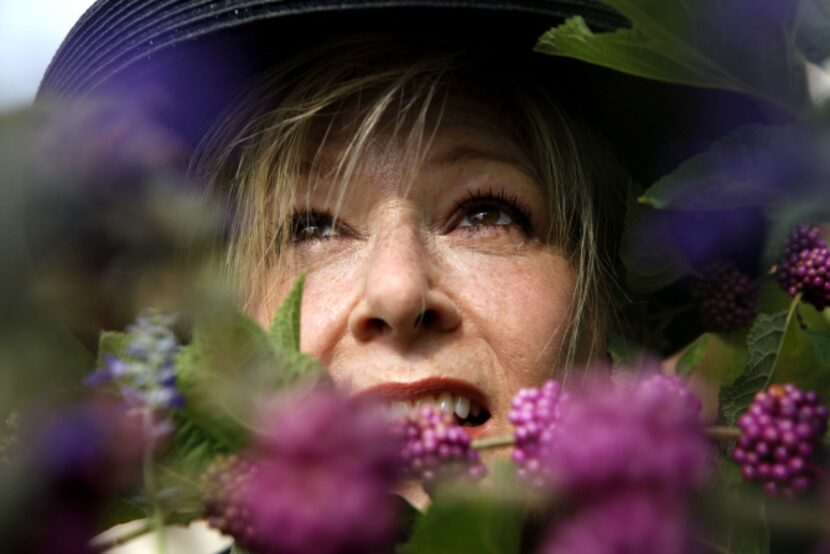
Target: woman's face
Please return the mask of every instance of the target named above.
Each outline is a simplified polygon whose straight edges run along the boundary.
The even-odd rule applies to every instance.
[[[391,135],[369,147],[365,169],[355,178],[339,206],[334,182],[326,182],[325,176],[343,144],[331,139],[311,171],[318,183],[312,190],[298,194],[292,246],[294,261],[276,282],[262,282],[261,292],[277,286],[274,302],[261,302],[255,316],[266,325],[300,273],[307,271],[302,307],[301,348],[325,364],[336,383],[353,392],[378,394],[397,410],[428,401],[453,411],[474,437],[508,434],[512,430],[507,418],[512,396],[523,387],[537,386],[552,375],[559,360],[574,287],[574,273],[562,250],[544,239],[550,223],[546,195],[521,149],[492,120],[456,110],[447,114],[413,180],[407,180],[406,153]]]

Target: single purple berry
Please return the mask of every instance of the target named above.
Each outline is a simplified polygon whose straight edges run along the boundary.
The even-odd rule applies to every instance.
[[[471,448],[471,440],[467,431],[461,426],[457,425],[453,415],[429,405],[425,405],[400,417],[393,425],[394,433],[403,440],[401,456],[405,477],[421,481],[428,490],[445,481],[461,479],[476,481],[484,477],[487,472],[486,467],[481,461],[477,451]]]
[[[732,261],[713,264],[703,271],[699,281],[693,287],[692,294],[699,304],[699,310],[702,322],[706,329],[717,332],[729,332],[746,326],[755,318],[758,287],[751,278],[737,269]]]
[[[818,451],[827,428],[828,410],[813,391],[804,393],[793,384],[777,385],[757,394],[753,403],[737,421],[742,433],[732,454],[732,460],[741,465],[741,473],[746,480],[759,482],[767,493],[791,498],[810,487],[821,471],[814,459],[814,454]]]
[[[776,268],[776,278],[781,288],[793,297],[802,294],[802,300],[812,305],[819,311],[823,310],[830,302],[830,248],[821,238],[821,230],[817,227],[808,227],[804,225],[799,225],[793,231],[789,237],[784,255],[779,261]]]
[[[544,488],[549,480],[546,470],[547,466],[540,461],[547,456],[546,450],[550,443],[548,437],[560,415],[560,404],[565,395],[561,392],[561,386],[556,380],[549,380],[542,387],[522,389],[514,396],[508,418],[515,427],[515,447],[512,454],[512,459],[518,467],[518,476],[535,488]]]
[[[255,436],[250,447],[238,457],[221,460],[205,474],[205,515],[210,524],[233,537],[238,546],[262,554],[338,554],[385,551],[395,539],[395,502],[389,492],[394,489],[400,474],[400,442],[390,431],[387,418],[379,410],[363,401],[345,399],[330,391],[318,391],[298,398],[288,398],[266,414],[261,425],[263,432]]]

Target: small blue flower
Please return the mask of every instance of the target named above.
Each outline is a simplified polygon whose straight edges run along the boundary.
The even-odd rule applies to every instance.
[[[97,370],[88,376],[84,381],[87,386],[97,387],[113,381],[117,384],[123,398],[129,407],[138,409],[146,407],[156,410],[178,409],[184,405],[184,399],[177,389],[175,358],[181,347],[171,327],[176,317],[151,311],[141,313],[134,323],[127,327],[129,341],[121,358],[109,354],[104,357],[104,367]]]

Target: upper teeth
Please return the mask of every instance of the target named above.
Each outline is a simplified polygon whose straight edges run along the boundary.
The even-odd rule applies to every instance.
[[[471,414],[476,415],[481,412],[481,408],[478,404],[463,396],[450,394],[449,392],[445,392],[438,395],[426,395],[411,401],[403,400],[393,401],[390,406],[391,411],[395,414],[400,414],[408,412],[424,405],[431,405],[436,407],[442,411],[449,413],[455,413],[459,419],[465,419]]]

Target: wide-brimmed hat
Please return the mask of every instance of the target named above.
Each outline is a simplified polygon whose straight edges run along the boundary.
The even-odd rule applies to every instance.
[[[194,146],[225,106],[263,71],[288,54],[317,43],[335,34],[380,31],[401,31],[466,38],[505,56],[522,56],[533,61],[527,70],[550,76],[559,89],[568,88],[584,117],[619,148],[636,180],[652,180],[732,128],[766,118],[753,101],[739,94],[659,83],[625,75],[572,60],[559,59],[532,52],[536,39],[546,30],[577,14],[597,33],[628,26],[623,16],[596,0],[221,0],[151,1],[99,0],[84,14],[61,45],[45,75],[38,94],[39,100],[112,96],[140,105]]]

